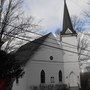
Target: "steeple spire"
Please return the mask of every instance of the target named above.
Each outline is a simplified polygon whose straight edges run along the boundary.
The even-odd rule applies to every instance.
[[[73,28],[72,24],[68,10],[66,3],[66,0],[64,0],[64,9],[63,22],[63,30],[61,31],[61,35],[64,35],[67,34],[65,35],[70,34],[76,34],[76,32]]]
[[[66,0],[64,0],[64,3],[66,3]]]

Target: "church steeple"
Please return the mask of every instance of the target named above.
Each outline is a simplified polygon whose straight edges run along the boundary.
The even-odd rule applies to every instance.
[[[64,9],[63,22],[63,30],[61,31],[61,35],[70,35],[68,34],[72,35],[76,35],[76,32],[73,28],[72,24],[68,10],[66,3],[66,0],[64,0]]]

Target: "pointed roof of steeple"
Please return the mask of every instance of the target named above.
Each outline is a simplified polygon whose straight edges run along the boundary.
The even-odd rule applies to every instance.
[[[66,3],[66,0],[64,0],[64,9],[63,22],[63,30],[61,31],[61,35],[65,35],[74,34],[72,35],[76,34],[76,32],[73,28],[70,16],[68,10]]]

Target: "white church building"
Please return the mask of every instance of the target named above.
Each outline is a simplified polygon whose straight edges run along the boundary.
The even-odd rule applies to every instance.
[[[17,59],[19,63],[21,63],[24,68],[25,73],[22,78],[19,79],[19,83],[17,84],[14,82],[12,90],[30,90],[30,87],[33,86],[39,86],[41,84],[47,84],[45,85],[54,84],[54,85],[57,84],[63,83],[68,85],[66,86],[72,87],[76,87],[80,86],[80,72],[78,59],[77,48],[74,46],[77,46],[77,34],[75,30],[73,28],[69,14],[66,3],[64,0],[64,7],[63,24],[63,29],[60,33],[60,38],[58,41],[56,38],[52,33],[50,33],[46,35],[34,40],[34,41],[26,43],[26,44],[20,47],[17,51],[15,55],[16,55],[16,61]]]

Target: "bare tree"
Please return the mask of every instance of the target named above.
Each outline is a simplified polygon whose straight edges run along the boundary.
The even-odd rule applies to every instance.
[[[0,0],[0,80],[4,79],[3,80],[3,81],[5,84],[7,80],[8,85],[9,86],[4,89],[7,90],[11,90],[12,85],[14,80],[16,79],[18,83],[18,78],[24,74],[22,73],[24,73],[22,68],[20,64],[17,63],[13,55],[7,53],[6,51],[9,49],[13,48],[14,46],[9,47],[10,43],[17,37],[21,37],[22,36],[23,38],[26,37],[26,33],[29,29],[29,31],[36,30],[38,28],[38,24],[34,22],[34,18],[32,16],[28,17],[24,17],[24,15],[23,17],[24,13],[21,8],[23,1],[24,0]],[[1,49],[2,46],[6,41],[7,43],[5,50],[3,52]],[[20,41],[19,45],[21,43]],[[8,88],[10,89],[7,89]]]
[[[74,30],[78,31],[79,32],[80,32],[84,31],[85,19],[80,19],[80,18],[76,16],[72,16],[71,18]]]
[[[34,29],[38,28],[38,24],[34,22],[34,18],[32,16],[24,18],[23,15],[24,15],[22,10],[21,7],[21,6],[23,2],[22,0],[1,0],[1,4],[0,15],[0,42],[3,42],[4,43],[8,40],[7,46],[5,50],[7,51],[8,48],[7,48],[12,40],[15,38],[10,36],[12,36],[21,35],[19,34],[23,33],[23,36],[24,34],[26,31],[27,30],[36,30]]]
[[[90,9],[89,11],[90,7],[90,1],[88,0],[87,1],[86,5],[87,3],[87,9],[83,11],[84,16],[88,18],[90,17]]]
[[[80,67],[81,72],[83,70],[82,66],[83,68],[83,66],[89,58],[88,53],[88,39],[86,35],[83,34],[85,33],[80,33],[82,32],[78,33],[78,38],[77,36],[78,40],[78,44],[77,48],[78,54],[78,59]]]

